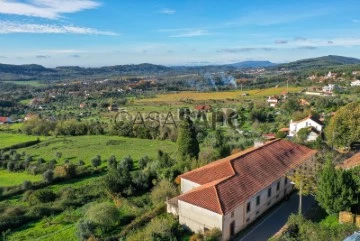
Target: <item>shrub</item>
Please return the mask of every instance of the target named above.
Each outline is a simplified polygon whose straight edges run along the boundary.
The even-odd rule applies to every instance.
[[[32,188],[32,182],[28,181],[24,181],[22,184],[21,189],[23,190],[27,190],[31,188]]]
[[[101,165],[101,157],[98,155],[91,160],[92,166],[96,168]]]
[[[43,175],[43,181],[46,183],[51,183],[53,181],[54,177],[54,172],[52,170],[48,170],[44,172]]]
[[[178,193],[177,189],[173,184],[166,180],[162,180],[160,183],[155,186],[151,193],[151,200],[153,203],[154,204],[164,203],[166,200],[166,198],[171,198],[177,195]]]
[[[105,232],[109,230],[118,224],[120,216],[120,214],[118,210],[114,205],[114,204],[107,202],[103,202],[105,203],[100,203],[90,206],[85,215],[85,220],[88,221],[97,226]]]
[[[31,204],[33,205],[41,203],[45,203],[52,202],[56,199],[56,195],[53,191],[45,189],[41,189],[35,191],[30,194],[27,201]]]

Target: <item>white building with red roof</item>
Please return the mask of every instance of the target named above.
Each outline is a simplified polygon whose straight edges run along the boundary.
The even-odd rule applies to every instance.
[[[219,228],[222,232],[222,240],[229,240],[237,233],[242,230],[255,220],[269,208],[291,192],[293,187],[287,177],[297,168],[304,165],[309,162],[313,161],[316,151],[286,140],[279,139],[269,142],[259,147],[254,147],[186,173],[179,176],[181,183],[181,195],[168,201],[168,212],[175,214],[179,217],[179,222],[194,232],[203,231],[214,228]]]
[[[292,137],[296,136],[299,131],[304,128],[308,128],[309,130],[309,134],[307,140],[308,141],[314,141],[316,140],[318,136],[320,136],[323,129],[323,125],[321,121],[313,116],[309,116],[299,121],[290,121],[289,136]]]

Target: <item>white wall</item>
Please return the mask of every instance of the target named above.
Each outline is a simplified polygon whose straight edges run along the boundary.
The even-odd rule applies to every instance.
[[[303,128],[305,128],[311,126],[315,128],[317,130],[321,132],[322,130],[322,125],[321,125],[314,121],[310,119],[308,119],[301,122],[295,122],[291,121],[290,123],[290,127],[289,136],[295,136],[297,132],[298,132]]]
[[[194,182],[187,180],[183,178],[181,178],[181,193],[184,193],[189,191],[197,187],[202,186]]]
[[[223,216],[221,215],[206,209],[187,203],[183,201],[179,200],[178,202],[179,206],[179,223],[188,227],[194,232],[200,232],[198,231],[204,232],[204,228],[210,229],[215,228],[222,230]]]
[[[290,193],[292,189],[292,185],[288,179],[286,186],[285,183],[285,177],[282,177],[276,181],[253,196],[249,198],[246,202],[240,205],[235,209],[234,213],[234,217],[231,217],[231,213],[224,215],[223,234],[223,240],[230,240],[230,226],[233,220],[235,223],[235,232],[237,233],[243,229],[254,221],[262,215],[265,211],[278,202],[286,195]],[[270,198],[268,198],[268,190],[271,186],[272,193]],[[250,203],[251,208],[250,212],[247,212],[247,203],[251,202]],[[260,203],[257,207],[256,202],[257,196],[260,196]],[[280,182],[280,187],[278,192],[277,190],[277,183]]]

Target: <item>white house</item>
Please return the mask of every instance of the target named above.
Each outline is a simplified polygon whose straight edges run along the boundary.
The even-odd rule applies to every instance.
[[[356,80],[356,81],[351,82],[351,86],[353,87],[358,86],[360,86],[360,80]]]
[[[279,139],[269,142],[259,147],[254,147],[209,164],[179,176],[181,184],[181,195],[167,201],[167,211],[179,217],[179,223],[195,232],[203,232],[213,228],[217,228],[222,231],[222,241],[229,240],[246,227],[261,216],[264,212],[291,192],[293,187],[287,177],[292,174],[295,169],[306,166],[303,170],[311,170],[309,163],[313,162],[316,151],[283,139]]]
[[[323,92],[328,92],[332,93],[335,89],[336,90],[340,88],[336,85],[334,84],[330,84],[328,85],[323,87]]]
[[[289,136],[292,137],[296,136],[299,131],[304,128],[309,128],[310,130],[309,137],[308,135],[307,141],[312,141],[316,140],[319,135],[321,135],[322,129],[323,131],[323,126],[322,122],[313,116],[308,116],[308,117],[299,121],[290,121]]]
[[[267,101],[270,105],[271,107],[275,107],[280,101],[280,99],[274,96],[269,96],[267,100]]]

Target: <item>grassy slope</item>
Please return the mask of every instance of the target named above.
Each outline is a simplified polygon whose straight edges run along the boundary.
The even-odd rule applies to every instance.
[[[25,180],[35,182],[33,181],[38,181],[42,180],[41,174],[36,176],[30,175],[24,172],[16,173],[10,173],[6,170],[0,170],[0,187],[4,187],[18,185],[22,184]]]
[[[55,158],[55,152],[62,152],[62,160],[68,159],[74,162],[81,160],[85,161],[85,163],[90,164],[92,158],[99,154],[103,159],[108,159],[111,155],[115,155],[119,159],[129,155],[135,160],[137,160],[141,157],[147,155],[150,157],[156,157],[158,149],[172,153],[175,148],[175,143],[167,141],[149,140],[131,138],[127,138],[115,136],[80,136],[76,137],[62,137],[49,139],[37,145],[26,148],[19,149],[20,152],[24,151],[28,154],[32,155],[36,158],[41,157],[48,161]],[[109,145],[108,141],[111,141],[115,143],[113,145]]]
[[[12,145],[29,141],[33,141],[37,139],[39,137],[18,134],[0,133],[0,148],[8,147]],[[43,139],[42,137],[41,139]]]

